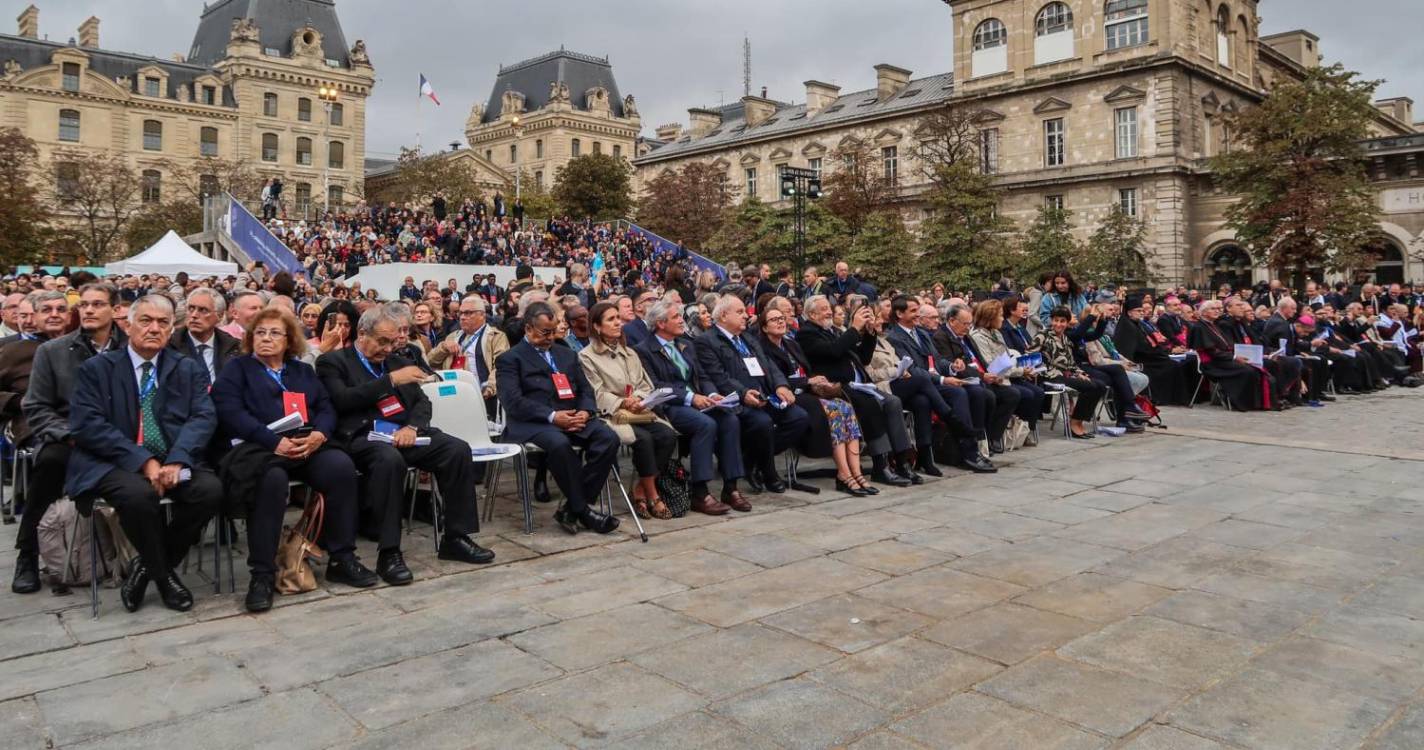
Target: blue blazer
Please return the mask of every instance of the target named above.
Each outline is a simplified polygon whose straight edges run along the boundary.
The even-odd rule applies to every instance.
[[[642,318],[637,318],[623,326],[622,332],[626,345],[632,348],[637,346],[651,336],[651,332],[646,323]]]
[[[245,355],[230,361],[220,372],[211,392],[211,397],[217,409],[219,423],[227,437],[241,439],[274,451],[281,438],[265,425],[284,417],[283,390],[267,372],[266,367],[252,355]],[[336,413],[329,396],[312,366],[295,359],[287,359],[282,377],[285,390],[305,394],[309,425],[333,440],[336,424]]]
[[[747,368],[741,356],[730,341],[715,325],[697,337],[694,347],[700,372],[718,393],[725,396],[735,392],[740,398],[750,389],[764,391],[763,395],[773,394],[777,388],[789,385],[782,371],[772,363],[753,336],[744,333],[738,337],[758,361],[764,375],[765,387],[759,385]]]
[[[689,370],[689,376],[684,379],[675,364],[662,347],[662,341],[655,335],[650,335],[634,348],[655,388],[671,388],[676,399],[668,404],[682,405],[687,399],[688,394],[711,395],[716,389],[707,386],[700,374],[694,345],[691,339],[685,336],[675,339],[673,344],[686,362]]]
[[[547,420],[550,412],[574,409],[597,415],[598,411],[593,389],[583,372],[577,355],[567,347],[554,345],[549,349],[560,372],[566,375],[574,392],[573,399],[558,399],[552,377],[553,371],[539,352],[526,341],[522,341],[496,359],[495,365],[498,399],[505,409],[506,419],[505,439],[511,442],[527,443],[537,434],[547,431],[562,431]]]
[[[136,442],[140,417],[137,382],[127,347],[92,357],[79,368],[70,400],[69,424],[74,446],[66,474],[65,493],[75,498],[92,490],[105,475],[115,469],[137,473],[153,455]],[[194,469],[204,465],[205,449],[217,426],[216,411],[208,393],[208,374],[205,366],[166,347],[157,357],[158,383],[154,410],[170,451],[163,461]]]

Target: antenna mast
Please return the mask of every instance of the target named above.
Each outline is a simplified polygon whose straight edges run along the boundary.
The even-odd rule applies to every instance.
[[[751,46],[749,37],[744,36],[743,53],[743,76],[744,96],[750,96],[752,83],[751,72],[752,59]]]

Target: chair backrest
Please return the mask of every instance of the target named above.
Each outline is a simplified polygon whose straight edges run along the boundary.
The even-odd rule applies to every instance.
[[[482,447],[492,445],[484,401],[479,389],[474,385],[460,380],[443,381],[423,384],[422,389],[432,404],[431,426],[453,436],[464,440],[472,447]]]
[[[462,369],[437,370],[436,373],[442,381],[458,381],[468,383],[475,386],[479,385],[475,373]]]

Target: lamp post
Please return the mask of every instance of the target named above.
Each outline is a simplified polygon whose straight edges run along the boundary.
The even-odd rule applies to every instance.
[[[520,202],[521,191],[522,171],[519,166],[519,150],[520,140],[522,133],[521,123],[519,115],[515,114],[512,118],[512,129],[514,136],[513,158],[512,165],[515,172],[516,182],[516,193],[515,202],[516,204]]]
[[[795,242],[798,263],[797,278],[804,276],[805,268],[805,212],[807,199],[818,200],[821,196],[821,176],[816,170],[788,167],[782,167],[780,172],[781,192],[782,199],[791,199],[793,203]]]
[[[324,167],[323,183],[323,191],[324,213],[330,213],[330,200],[329,196],[330,182],[330,146],[331,142],[329,136],[331,116],[333,105],[339,98],[339,94],[335,85],[322,85],[319,89],[319,97],[322,103],[325,115],[324,128],[323,132],[326,143],[326,159]]]

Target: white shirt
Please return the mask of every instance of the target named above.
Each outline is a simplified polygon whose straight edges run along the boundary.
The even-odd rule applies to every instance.
[[[200,341],[190,333],[188,334],[193,346],[195,352],[198,352],[204,363],[210,375],[210,380],[215,380],[216,373],[215,368],[215,354],[216,336],[210,332],[210,336],[207,342]],[[207,347],[205,350],[199,347]]]

